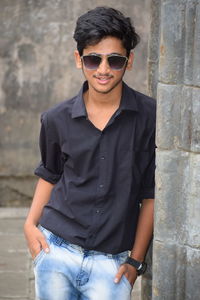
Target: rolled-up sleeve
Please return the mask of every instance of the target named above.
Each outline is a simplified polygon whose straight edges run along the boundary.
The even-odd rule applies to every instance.
[[[156,148],[155,141],[155,132],[154,132],[151,138],[149,148],[149,161],[147,166],[145,170],[142,178],[140,192],[139,197],[141,202],[144,199],[154,199],[155,197],[155,167],[156,169],[155,162],[155,152]]]
[[[36,175],[53,184],[56,184],[59,180],[63,172],[63,162],[61,150],[60,151],[59,138],[58,133],[55,125],[49,118],[48,114],[44,113],[41,117],[41,121],[40,142],[41,162],[35,170],[34,172],[35,174]]]

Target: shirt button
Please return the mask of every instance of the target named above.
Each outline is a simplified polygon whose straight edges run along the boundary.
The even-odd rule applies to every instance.
[[[96,213],[99,213],[101,211],[97,210],[96,209]]]
[[[100,184],[99,187],[102,188],[105,186],[102,184]]]
[[[106,158],[103,156],[102,155],[101,160],[104,160]]]

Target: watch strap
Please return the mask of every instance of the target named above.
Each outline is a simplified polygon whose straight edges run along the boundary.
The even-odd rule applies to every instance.
[[[126,261],[124,262],[131,265],[137,270],[137,275],[139,276],[145,273],[147,266],[148,265],[144,262],[140,262],[130,257],[127,257]]]
[[[129,264],[136,268],[136,270],[139,270],[141,268],[142,264],[142,262],[140,262],[130,257],[127,257],[126,261],[124,262]]]

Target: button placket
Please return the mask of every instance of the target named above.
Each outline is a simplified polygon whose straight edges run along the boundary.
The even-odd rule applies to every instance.
[[[99,179],[98,192],[98,196],[100,197],[104,195],[105,185],[106,181],[105,180],[106,170],[105,157],[106,159],[105,142],[106,134],[103,130],[101,137],[100,145],[99,160],[100,158],[99,172]]]
[[[99,164],[99,178],[97,188],[96,201],[95,199],[93,214],[92,231],[89,239],[87,243],[92,245],[93,244],[96,237],[96,232],[97,232],[101,222],[101,216],[103,213],[103,202],[105,201],[106,185],[106,169],[107,167],[105,161],[106,163],[106,133],[102,132],[99,144],[99,154],[98,152],[99,158],[98,156]]]

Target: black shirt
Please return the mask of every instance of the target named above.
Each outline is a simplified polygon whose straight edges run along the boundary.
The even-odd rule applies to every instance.
[[[44,208],[43,214],[40,220],[41,225],[70,242],[89,249],[115,254],[127,250],[131,250],[133,246],[139,211],[140,201],[145,198],[154,198],[155,148],[155,100],[133,90],[123,83],[122,97],[119,108],[114,114],[102,132],[88,120],[82,93],[88,88],[86,81],[78,95],[70,100],[63,102],[42,114],[41,123],[40,145],[42,161],[35,171],[35,174],[49,182],[55,184],[51,194],[50,200]]]

